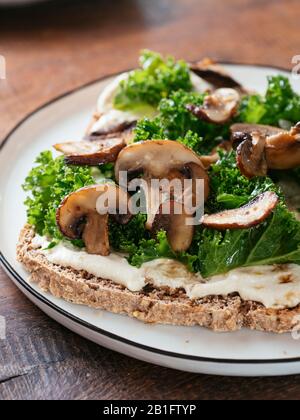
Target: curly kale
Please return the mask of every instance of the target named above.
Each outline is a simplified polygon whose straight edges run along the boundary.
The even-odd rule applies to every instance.
[[[201,94],[194,92],[186,92],[181,90],[173,93],[167,98],[162,100],[159,105],[159,115],[153,119],[144,118],[138,122],[135,132],[135,141],[139,141],[153,139],[162,139],[177,140],[182,142],[196,152],[204,154],[209,152],[219,143],[221,139],[226,139],[229,135],[229,125],[218,125],[212,124],[202,121],[187,110],[186,106],[190,104],[201,106],[205,98],[205,94]]]
[[[255,265],[290,263],[300,264],[300,223],[287,208],[280,188],[268,177],[261,177],[250,179],[245,178],[236,166],[235,155],[231,153],[222,153],[220,161],[210,169],[211,192],[207,205],[207,210],[212,213],[226,209],[237,208],[245,204],[258,195],[266,191],[274,191],[280,196],[280,204],[269,219],[257,227],[248,229],[228,230],[222,232],[212,229],[205,229],[198,227],[192,246],[189,252],[193,255],[197,255],[198,259],[193,262],[194,271],[200,271],[204,277],[224,273],[234,268]]]
[[[234,151],[227,153],[221,150],[219,151],[220,157],[218,162],[212,166],[209,173],[210,179],[210,188],[211,192],[207,203],[206,204],[207,210],[211,213],[228,209],[238,208],[247,203],[257,196],[267,191],[273,191],[282,196],[280,189],[275,185],[271,178],[267,177],[257,177],[249,179],[242,175],[236,164],[236,156]]]
[[[51,151],[47,151],[41,153],[36,160],[36,166],[32,169],[27,177],[23,186],[24,190],[30,193],[25,202],[27,209],[27,213],[28,223],[34,226],[37,233],[43,236],[47,236],[57,241],[61,240],[63,237],[57,227],[56,220],[56,211],[61,202],[68,194],[86,186],[94,184],[93,169],[90,167],[69,166],[65,164],[63,157],[53,158]],[[81,245],[80,241],[74,243]]]
[[[170,94],[168,98],[162,99],[158,107],[159,115],[152,119],[144,118],[138,122],[135,133],[135,141],[155,139],[164,139],[177,140],[182,142],[199,154],[207,154],[220,143],[221,140],[228,140],[230,133],[229,131],[230,123],[222,125],[217,125],[206,122],[199,119],[186,109],[187,104],[193,104],[199,106],[203,104],[205,94],[180,90]],[[237,121],[273,125],[288,128],[300,120],[300,96],[294,92],[287,78],[280,76],[273,76],[268,78],[268,87],[265,97],[257,94],[245,96],[242,100],[238,114],[232,122]]]
[[[141,68],[130,73],[129,78],[121,82],[114,100],[114,107],[120,110],[130,110],[145,105],[157,107],[161,99],[169,96],[171,92],[181,89],[189,92],[192,88],[189,68],[186,62],[182,61],[177,61],[172,57],[163,58],[160,54],[146,50],[144,50],[140,58],[140,64]]]
[[[269,219],[257,227],[248,229],[230,230],[222,232],[211,229],[199,229],[195,237],[194,244],[195,253],[198,249],[198,259],[194,265],[194,269],[201,272],[204,277],[208,277],[219,274],[225,273],[235,268],[240,267],[289,263],[300,264],[300,222],[295,217],[284,205],[280,204]]]
[[[239,120],[243,122],[264,124],[277,126],[288,127],[300,121],[300,95],[294,92],[288,78],[281,76],[270,76],[268,79],[268,87],[265,97],[258,95],[252,95],[246,96],[243,100],[240,111]]]

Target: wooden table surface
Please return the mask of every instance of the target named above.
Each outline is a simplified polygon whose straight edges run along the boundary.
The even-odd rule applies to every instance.
[[[300,0],[101,0],[95,1],[83,0],[79,1],[62,1],[24,9],[0,10],[0,54],[5,56],[7,63],[7,81],[0,81],[0,139],[4,137],[20,119],[47,100],[101,76],[135,66],[138,53],[141,48],[149,48],[193,60],[208,55],[220,60],[267,64],[290,68],[292,56],[300,54],[299,36]],[[0,399],[186,399],[300,399],[300,377],[268,379],[251,379],[212,377],[169,370],[133,360],[90,343],[68,331],[48,318],[29,302],[12,284],[4,273],[0,270],[0,315],[5,317],[7,322],[7,339],[0,341]]]

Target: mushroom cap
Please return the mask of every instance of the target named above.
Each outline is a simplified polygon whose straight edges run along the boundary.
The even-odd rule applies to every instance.
[[[191,112],[198,118],[211,123],[218,124],[223,124],[230,120],[235,114],[237,110],[240,100],[240,96],[239,92],[233,89],[229,88],[221,88],[206,97],[202,106],[187,105],[187,109]]]
[[[59,228],[63,235],[70,239],[83,239],[89,253],[105,255],[109,255],[108,228],[108,215],[111,214],[116,218],[119,223],[125,224],[131,219],[130,204],[130,199],[127,193],[113,184],[103,184],[101,185],[94,185],[82,188],[68,195],[63,201],[57,210],[56,219]],[[98,200],[105,194],[105,204]]]
[[[193,190],[189,196],[195,201],[198,196],[202,191],[197,191],[197,179],[204,181],[204,199],[206,199],[209,193],[209,178],[199,156],[190,149],[178,142],[167,140],[152,140],[141,142],[130,145],[123,149],[119,155],[115,165],[115,175],[116,179],[119,184],[125,182],[121,179],[120,172],[126,172],[129,176],[133,174],[135,178],[140,174],[142,174],[148,185],[146,193],[148,220],[146,225],[147,229],[151,229],[154,217],[162,200],[158,199],[153,201],[151,198],[155,192],[152,187],[151,180],[173,180],[177,178],[182,181],[185,179],[192,179],[193,183]],[[169,198],[181,199],[175,195]],[[181,198],[185,196],[181,192]],[[184,187],[181,191],[185,191]],[[185,183],[182,183],[183,188]]]
[[[212,85],[217,88],[232,88],[243,89],[240,83],[235,80],[222,66],[218,64],[214,61],[208,58],[201,61],[190,65],[191,70],[200,77],[205,80]]]
[[[234,229],[241,229],[253,227],[261,223],[268,218],[279,202],[278,196],[273,192],[265,192],[257,197],[246,205],[240,208],[226,211],[210,215],[205,215],[202,220],[203,226],[219,230]]]
[[[266,143],[266,157],[269,169],[284,170],[291,169],[295,168],[300,167],[300,128],[298,124],[289,131],[291,132],[282,131],[281,133],[275,134],[267,138]]]
[[[264,138],[265,143],[265,147],[261,150],[262,154],[261,159],[266,161],[267,169],[283,170],[295,168],[300,166],[300,125],[298,122],[290,131],[286,131],[281,128],[263,125],[251,124],[235,124],[231,127],[232,139],[234,145],[241,144],[238,148],[238,162],[240,167],[242,156],[241,149],[247,152],[248,160],[251,156],[250,149],[250,145],[254,137],[260,136],[261,140]],[[251,175],[266,175],[265,167],[263,173],[257,172]],[[256,162],[251,162],[255,164],[248,163],[253,167],[258,163]],[[256,153],[256,157],[258,158],[258,153]],[[258,152],[258,148],[256,148],[256,152]]]
[[[115,167],[115,176],[117,181],[119,181],[119,175],[121,171],[126,171],[130,173],[137,173],[142,172],[154,178],[161,179],[167,176],[172,169],[181,169],[185,166],[191,163],[194,163],[200,167],[203,178],[208,180],[208,176],[199,156],[186,146],[176,141],[166,140],[151,140],[147,141],[134,143],[123,149],[119,155]]]
[[[277,134],[282,133],[283,130],[281,128],[268,125],[253,124],[243,123],[235,123],[237,124],[233,124],[230,128],[232,139],[234,142],[236,139],[237,133],[241,135],[242,134],[251,134],[254,132],[258,132],[266,137]]]
[[[113,137],[108,139],[95,141],[86,141],[68,142],[54,145],[54,148],[58,151],[63,153],[66,157],[65,159],[67,164],[76,165],[86,165],[95,166],[101,164],[115,162],[119,153],[126,145],[123,138]]]
[[[236,155],[237,159],[237,164],[242,174],[247,177],[250,178],[257,176],[266,176],[268,171],[268,167],[265,152],[266,139],[264,135],[263,135],[258,132],[254,132],[251,134],[245,134],[245,140],[238,146]]]
[[[167,201],[161,204],[155,217],[151,230],[152,234],[156,234],[162,230],[166,231],[168,240],[169,243],[174,252],[183,252],[187,251],[190,247],[192,242],[195,228],[191,225],[187,223],[188,218],[192,217],[186,213],[182,204],[174,201]]]

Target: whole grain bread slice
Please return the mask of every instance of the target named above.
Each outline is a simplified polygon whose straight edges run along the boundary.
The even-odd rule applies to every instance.
[[[275,310],[266,308],[259,303],[248,301],[243,301],[237,293],[227,297],[217,296],[211,296],[203,299],[193,300],[189,299],[183,290],[158,289],[147,285],[141,292],[132,292],[124,287],[107,280],[95,277],[83,271],[77,271],[71,268],[64,268],[49,262],[40,250],[33,246],[33,240],[35,233],[31,226],[27,225],[22,230],[17,248],[17,258],[31,274],[30,281],[37,283],[42,290],[50,293],[55,296],[77,304],[86,305],[93,308],[105,310],[119,314],[125,314],[147,323],[156,323],[187,326],[202,326],[218,332],[236,331],[244,327],[256,330],[280,333],[290,332],[299,323],[300,305],[293,309]]]

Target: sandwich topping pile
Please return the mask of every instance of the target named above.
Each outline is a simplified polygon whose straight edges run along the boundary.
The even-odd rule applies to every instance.
[[[55,144],[53,150],[41,153],[23,186],[28,195],[26,202],[28,223],[22,232],[17,255],[32,274],[32,279],[57,296],[71,301],[130,315],[145,321],[190,325],[198,324],[218,330],[233,330],[244,326],[271,331],[284,332],[294,327],[289,314],[296,316],[300,308],[300,95],[293,91],[288,79],[280,75],[269,77],[265,96],[248,90],[217,64],[208,59],[192,65],[145,50],[140,57],[140,69],[120,75],[104,89],[99,98],[96,111],[82,140]],[[160,191],[158,203],[151,194],[154,180],[191,181],[189,191],[184,187],[180,194]],[[195,205],[200,186],[202,190],[204,213],[195,225],[187,222],[196,210],[183,208],[182,197],[188,193]],[[147,186],[146,192],[141,188],[134,196],[128,187],[131,182],[140,182]],[[104,196],[115,197],[115,209],[99,204]],[[137,197],[145,202],[144,208],[133,212],[132,203]]]

